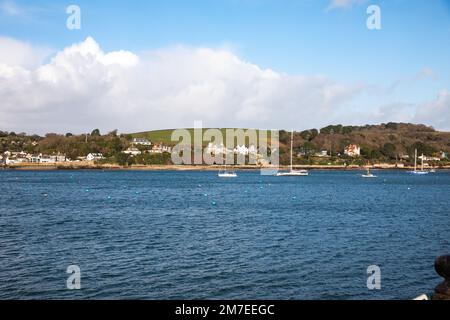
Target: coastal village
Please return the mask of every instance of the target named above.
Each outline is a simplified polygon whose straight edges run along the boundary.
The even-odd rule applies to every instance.
[[[426,167],[436,168],[449,166],[450,134],[437,132],[431,128],[421,125],[399,124],[384,124],[386,125],[359,127],[329,126],[319,130],[313,129],[293,133],[293,164],[297,166],[338,167],[362,167],[369,166],[385,168],[403,168],[412,167],[414,160],[413,150],[419,150],[418,159]],[[68,167],[99,166],[118,165],[124,167],[143,165],[171,165],[171,157],[175,143],[160,137],[160,141],[155,142],[145,137],[129,135],[118,135],[116,130],[103,136],[96,128],[92,133],[78,136],[70,134],[62,135],[48,134],[44,137],[10,133],[0,131],[0,166],[5,167],[57,166]],[[263,156],[268,150],[260,150],[259,146],[252,144],[242,144],[231,147],[226,146],[222,143],[204,142],[203,152],[212,156],[225,155],[245,156],[247,160],[251,157],[255,158],[257,166],[263,166],[267,164]],[[280,131],[280,165],[289,164],[289,132]]]
[[[5,151],[0,156],[0,163],[6,165],[22,164],[26,163],[35,164],[53,164],[73,162],[73,163],[88,162],[97,162],[106,159],[102,153],[97,153],[95,152],[89,153],[85,156],[81,156],[74,159],[70,158],[65,154],[59,153],[50,155],[48,154],[33,154],[23,151],[17,152]],[[132,138],[131,146],[121,152],[124,154],[132,156],[137,156],[146,152],[152,154],[156,154],[171,153],[172,148],[161,143],[159,144],[154,144],[150,141],[144,138]],[[139,149],[138,146],[145,146],[146,150]],[[35,147],[39,142],[33,142]]]

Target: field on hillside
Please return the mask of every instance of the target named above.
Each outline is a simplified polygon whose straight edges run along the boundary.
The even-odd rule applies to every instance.
[[[450,133],[437,131],[427,125],[402,123],[390,123],[377,125],[355,126],[332,125],[319,129],[313,129],[294,132],[293,153],[312,156],[317,152],[325,150],[335,156],[342,155],[347,145],[355,144],[361,147],[361,154],[363,158],[380,161],[395,161],[405,156],[413,157],[415,148],[419,154],[430,156],[447,158],[450,151]],[[144,137],[156,144],[161,143],[173,146],[179,142],[170,140],[173,130],[157,130],[132,134],[132,137]],[[289,154],[290,139],[291,135],[289,131],[279,130],[279,142],[280,154]],[[219,143],[209,137],[205,137],[202,146],[206,146],[208,142]],[[187,129],[192,140],[194,136],[194,129]],[[226,143],[226,128],[220,129]],[[250,145],[247,137],[244,145]],[[270,132],[266,131],[268,137],[270,141]],[[255,130],[258,136],[261,130]],[[234,141],[234,145],[243,143]],[[258,141],[260,147],[264,141]],[[205,128],[203,134],[209,130]],[[236,129],[232,129],[234,134]]]
[[[177,141],[172,141],[171,137],[172,133],[175,129],[169,129],[165,130],[159,130],[144,132],[130,134],[134,138],[146,138],[152,142],[157,144],[158,143],[162,143],[168,145],[172,145],[177,144]],[[260,144],[265,142],[267,140],[262,136],[261,142],[259,136],[261,131],[264,135],[264,131],[255,128],[255,130],[257,137],[257,143]],[[234,129],[220,128],[225,144],[227,136],[227,130],[233,130],[234,132],[238,132],[234,130],[241,130],[239,129]],[[191,143],[193,144],[195,130],[201,130],[199,129],[187,128],[188,131],[192,139]],[[202,128],[203,136],[210,128]],[[206,145],[211,139],[208,138],[203,141],[203,145]],[[266,131],[266,135],[270,140],[270,131]],[[248,129],[242,129],[246,134]],[[248,137],[246,137],[246,144],[248,144]],[[235,144],[236,146],[236,139]]]

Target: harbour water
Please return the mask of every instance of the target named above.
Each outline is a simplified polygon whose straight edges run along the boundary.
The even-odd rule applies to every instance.
[[[443,171],[423,176],[414,176],[401,171],[377,171],[378,179],[363,179],[357,171],[312,171],[310,177],[284,177],[262,176],[257,172],[240,172],[236,179],[219,179],[216,172],[132,171],[64,171],[34,172],[0,170],[0,299],[410,299],[423,293],[430,293],[441,280],[433,271],[434,258],[450,251],[450,172]],[[368,290],[366,285],[369,265],[378,265],[381,269],[381,290]],[[78,265],[81,270],[81,290],[67,290],[68,265]]]

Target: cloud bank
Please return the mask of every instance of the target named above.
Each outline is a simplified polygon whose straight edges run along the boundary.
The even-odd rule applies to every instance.
[[[56,53],[48,63],[42,63],[43,54],[40,50],[12,39],[0,38],[0,130],[26,131],[30,133],[67,132],[82,133],[98,127],[103,131],[118,128],[122,133],[167,128],[192,127],[195,120],[202,120],[205,126],[214,127],[290,128],[302,129],[321,126],[336,122],[354,123],[355,119],[389,121],[393,113],[360,109],[346,107],[367,88],[362,84],[345,84],[323,76],[294,76],[259,67],[241,59],[231,52],[223,49],[175,47],[137,54],[127,51],[104,52],[96,41],[90,38]],[[417,114],[409,116],[405,120],[429,120],[428,124],[441,124],[441,119],[448,119],[449,109],[449,91],[442,91],[437,100],[418,107]]]

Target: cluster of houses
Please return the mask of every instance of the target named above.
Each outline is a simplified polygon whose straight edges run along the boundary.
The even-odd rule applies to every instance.
[[[51,164],[69,162],[92,161],[97,161],[105,158],[103,156],[101,153],[90,153],[85,157],[80,157],[74,160],[70,159],[64,154],[49,155],[39,154],[30,154],[23,151],[19,152],[13,152],[7,151],[0,155],[0,164],[4,164],[9,165],[25,163],[44,164]]]
[[[344,148],[344,154],[351,157],[359,157],[361,154],[361,150],[360,146],[353,144],[351,144]],[[418,158],[424,161],[441,161],[445,159],[449,159],[449,155],[447,152],[441,151],[437,155],[433,156],[419,156]],[[401,160],[409,160],[410,156],[406,154],[403,154],[399,156]]]
[[[25,163],[37,163],[44,164],[87,161],[91,162],[105,159],[101,153],[90,153],[85,157],[80,157],[76,159],[69,159],[63,154],[48,155],[38,154],[30,154],[24,151],[18,152],[11,152],[7,151],[0,155],[0,164],[7,165]],[[157,144],[153,144],[148,139],[142,138],[133,138],[130,147],[123,151],[123,153],[133,156],[141,155],[142,153],[159,154],[172,152],[172,148],[161,143]],[[232,149],[226,147],[223,143],[217,144],[209,143],[204,151],[212,155],[224,155],[228,154],[245,155],[258,155],[258,149],[253,145],[248,146],[243,145],[239,145]],[[361,154],[361,147],[355,144],[350,144],[344,148],[344,155],[351,157],[359,157]],[[438,155],[432,156],[423,156],[423,161],[440,161],[444,159],[449,159],[449,154],[442,151]],[[322,150],[314,155],[318,157],[329,157],[328,150]],[[400,160],[409,160],[409,155],[401,155]],[[298,153],[299,156],[305,155],[302,153]],[[422,159],[421,155],[418,159]]]
[[[424,161],[440,161],[444,159],[448,159],[448,153],[441,151],[439,154],[439,156],[428,156],[422,155],[424,156],[419,156],[418,158]]]
[[[36,155],[30,154],[22,151],[20,152],[15,152],[5,151],[0,157],[0,162],[7,165],[23,163],[52,163],[65,162],[68,160],[65,155],[44,155],[40,154]]]
[[[357,145],[353,144],[349,144],[351,145],[346,146],[344,150],[344,155],[351,157],[357,157],[361,156],[361,147]],[[449,159],[449,155],[447,152],[441,151],[438,155],[432,156],[423,156],[423,161],[441,161],[445,159]],[[316,153],[315,156],[318,157],[323,157],[321,158],[329,157],[329,153],[328,150],[323,150],[321,151]],[[410,160],[410,156],[407,154],[401,154],[400,156],[399,154],[399,159],[407,161]],[[304,151],[303,153],[299,153],[298,156],[302,156],[306,155]],[[422,159],[422,155],[417,158]]]
[[[352,157],[359,157],[361,154],[361,150],[360,146],[353,144],[349,144],[351,145],[346,146],[344,150],[344,154],[347,156]],[[315,157],[325,158],[330,157],[330,154],[328,150],[322,150],[314,154]],[[303,152],[298,153],[298,156],[304,156],[307,154],[305,150],[301,151]],[[337,155],[340,156],[340,154]]]
[[[172,152],[172,148],[169,146],[167,146],[162,143],[156,144],[152,144],[152,142],[147,139],[143,138],[133,138],[132,142],[130,147],[126,149],[123,153],[133,156],[141,155],[143,153],[151,153],[155,154],[170,153]],[[137,147],[140,146],[146,147],[144,151],[140,151],[142,150]]]
[[[359,157],[361,154],[361,150],[360,146],[353,144],[349,144],[344,150],[344,154],[351,157]],[[440,151],[438,155],[434,156],[419,156],[418,158],[424,161],[441,161],[449,158],[448,152]],[[405,154],[403,154],[399,157],[403,160],[409,160],[409,155]]]
[[[69,159],[66,155],[62,154],[47,155],[43,154],[31,154],[23,151],[19,152],[13,152],[7,151],[0,155],[0,164],[7,165],[11,165],[24,163],[45,164],[51,164],[69,162],[76,162],[87,161],[92,162],[101,160],[105,158],[102,153],[90,153],[85,157],[79,157],[76,159]],[[130,147],[122,152],[134,156],[142,154],[143,152],[159,154],[166,153],[171,153],[172,148],[161,143],[159,144],[153,144],[148,140],[144,138],[134,138]],[[146,151],[141,151],[142,149],[138,149],[138,146],[148,147]]]
[[[233,149],[227,148],[222,142],[218,145],[211,143],[209,143],[206,148],[205,152],[214,155],[232,154],[243,155],[257,155],[258,150],[257,149],[254,145],[249,145],[251,146],[247,147],[244,145],[240,146],[240,145],[237,146]]]

